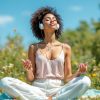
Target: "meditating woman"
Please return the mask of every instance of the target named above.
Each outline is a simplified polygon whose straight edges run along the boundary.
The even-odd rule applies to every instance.
[[[20,99],[21,100],[68,100],[70,99],[71,100],[75,98],[79,97],[87,91],[91,84],[91,83],[90,79],[86,76],[81,76],[81,74],[87,71],[87,65],[85,64],[80,64],[77,71],[73,74],[72,75],[71,62],[71,47],[67,44],[59,42],[58,39],[60,37],[62,30],[62,21],[60,16],[53,7],[43,7],[39,9],[32,15],[31,24],[31,26],[33,33],[36,37],[37,38],[41,40],[41,42],[34,44],[30,45],[28,53],[28,58],[27,60],[23,60],[23,66],[27,73],[27,79],[32,82],[32,85],[30,85],[19,80],[14,78],[8,77],[3,78],[0,82],[2,85],[3,90],[7,92],[10,95],[16,98],[19,97]]]

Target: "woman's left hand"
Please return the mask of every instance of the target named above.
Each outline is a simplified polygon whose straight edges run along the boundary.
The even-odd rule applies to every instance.
[[[87,64],[83,63],[79,64],[79,69],[78,70],[80,73],[81,74],[85,73],[87,70]]]

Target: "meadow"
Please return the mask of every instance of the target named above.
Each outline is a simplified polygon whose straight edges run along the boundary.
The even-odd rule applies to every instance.
[[[77,70],[79,63],[87,63],[88,65],[88,70],[86,74],[88,76],[89,76],[92,82],[92,84],[91,88],[99,89],[100,90],[100,56],[100,38],[99,40],[100,34],[100,29],[95,31],[91,31],[91,29],[87,23],[83,21],[84,22],[81,22],[79,27],[78,28],[74,30],[70,30],[64,31],[59,41],[70,44],[72,48],[72,65],[73,73]],[[13,36],[8,36],[7,39],[7,43],[1,48],[0,49],[0,79],[4,77],[8,76],[20,79],[21,80],[30,84],[32,84],[27,81],[26,77],[25,69],[24,71],[23,66],[21,60],[22,59],[27,59],[27,49],[26,51],[22,43],[23,39],[22,37],[16,34],[12,37]],[[94,99],[90,99],[93,100],[100,100],[96,98]],[[1,93],[3,91],[1,90],[0,90]]]

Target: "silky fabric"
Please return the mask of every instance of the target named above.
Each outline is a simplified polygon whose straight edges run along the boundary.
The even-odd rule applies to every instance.
[[[56,79],[63,79],[64,77],[64,55],[63,48],[62,46],[60,53],[56,59],[50,60],[43,55],[39,50],[37,50],[36,55],[36,78],[39,79],[49,79],[47,78]]]
[[[7,93],[11,96],[15,98],[19,98],[21,100],[48,100],[48,96],[52,96],[53,98],[51,99],[56,100],[73,100],[73,98],[79,97],[87,91],[90,86],[91,82],[89,78],[86,76],[82,76],[84,77],[78,77],[74,78],[66,84],[64,84],[62,80],[54,79],[37,80],[36,80],[31,84],[33,85],[30,85],[19,80],[14,78],[8,77],[4,77],[6,78],[1,79],[0,84],[0,88],[1,88]]]

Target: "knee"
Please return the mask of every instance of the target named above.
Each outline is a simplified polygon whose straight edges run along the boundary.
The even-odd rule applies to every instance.
[[[5,77],[1,79],[1,82],[5,83],[6,82],[11,78],[9,77]]]
[[[1,79],[1,82],[2,86],[6,86],[10,83],[10,79],[12,78],[9,77],[5,77]]]
[[[91,85],[91,81],[89,77],[88,76],[84,76],[81,81],[84,86],[90,87]]]

